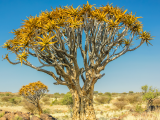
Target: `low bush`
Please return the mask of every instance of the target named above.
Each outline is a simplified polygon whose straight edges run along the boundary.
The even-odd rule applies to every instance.
[[[142,108],[141,105],[142,104],[137,104],[135,110],[135,112],[141,113],[142,112],[146,110]]]
[[[98,93],[98,95],[103,95],[103,93]]]
[[[6,96],[4,94],[0,94],[0,97]]]
[[[109,92],[105,92],[104,95],[111,96],[111,93]]]
[[[116,97],[120,94],[116,93],[112,93],[112,95],[111,93],[112,97]]]
[[[131,104],[135,103],[139,101],[139,95],[130,95],[125,98],[129,101],[130,105]]]
[[[0,114],[0,118],[4,116],[5,112],[1,113]]]
[[[60,100],[59,102],[56,98],[53,102],[53,99],[50,105],[50,106],[54,105],[58,105],[62,104]]]
[[[111,98],[112,97],[102,96],[100,97],[96,97],[95,100],[96,101],[101,104],[104,104],[110,102]]]
[[[11,94],[7,93],[6,92],[5,96],[9,96]]]
[[[42,113],[47,114],[51,114],[51,110],[48,108],[42,111],[44,112]]]
[[[116,99],[119,101],[127,101],[126,98],[127,97],[121,97]]]
[[[135,93],[133,91],[129,91],[129,94]]]
[[[61,105],[72,105],[73,103],[73,101],[71,93],[67,93],[64,97],[60,102],[63,104]]]
[[[98,94],[98,91],[94,91],[93,94],[96,95]]]
[[[153,105],[160,106],[160,99],[156,99],[153,101]]]
[[[9,99],[13,98],[10,96],[3,96],[5,97],[1,97],[1,101],[4,102],[9,102]]]
[[[127,106],[127,103],[123,101],[118,101],[112,104],[118,108],[118,109],[122,110],[125,106],[126,104]]]
[[[45,102],[49,101],[49,97],[46,97],[42,98],[42,101]]]
[[[52,103],[48,101],[47,101],[43,103],[46,105],[50,105]]]
[[[15,116],[14,120],[23,120],[23,118],[19,116]]]
[[[13,107],[13,104],[17,104],[19,102],[14,99],[16,98],[12,98],[10,100],[9,98],[10,104],[11,102]]]

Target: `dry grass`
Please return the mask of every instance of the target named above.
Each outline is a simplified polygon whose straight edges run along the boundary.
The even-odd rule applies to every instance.
[[[107,104],[107,100],[108,96],[102,95],[98,95],[94,96],[94,107],[97,119],[98,118],[119,118],[120,116],[127,115],[122,119],[125,120],[144,120],[147,116],[147,120],[151,119],[156,118],[160,119],[160,116],[157,111],[155,111],[151,113],[143,114],[141,112],[141,114],[135,111],[141,107],[144,111],[145,109],[145,103],[141,101],[140,96],[139,98],[137,94],[133,97],[130,96],[125,94],[121,95],[114,93],[113,95],[116,97],[112,97],[110,104]],[[22,96],[14,95],[5,96],[0,94],[0,109],[13,112],[20,111],[24,113],[28,112],[32,112],[33,113],[37,116],[39,116],[38,114],[38,110],[32,104],[25,100]],[[67,120],[71,120],[71,115],[70,111],[69,106],[65,105],[56,105],[50,106],[51,102],[55,100],[54,96],[55,98],[56,96],[58,101],[59,101],[64,98],[62,97],[65,95],[57,95],[47,94],[49,95],[45,95],[40,101],[40,104],[43,111],[43,113],[47,113],[51,115],[56,118],[60,118],[58,120],[64,119]],[[156,100],[155,102],[154,100],[154,104],[160,104],[160,100]],[[139,108],[135,108],[138,103],[142,103]],[[130,109],[133,109],[135,112],[129,112]],[[138,115],[137,117],[134,113],[137,113]],[[14,100],[12,99],[11,101],[11,98],[14,98]],[[149,114],[152,114],[152,116],[150,115],[149,117]],[[11,102],[12,100],[12,104]]]

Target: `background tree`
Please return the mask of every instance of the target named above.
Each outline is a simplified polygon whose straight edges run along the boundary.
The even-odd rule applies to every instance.
[[[19,91],[19,95],[22,95],[26,100],[34,105],[38,108],[39,114],[40,116],[42,112],[42,110],[40,106],[39,102],[42,97],[42,95],[43,97],[46,90],[48,91],[46,92],[49,92],[48,87],[44,85],[44,84],[39,81],[37,82],[31,83],[28,85],[22,87]]]
[[[147,110],[149,110],[149,107],[153,105],[153,102],[160,94],[157,89],[154,88],[153,90],[152,86],[149,87],[149,91],[148,88],[148,86],[146,85],[141,87],[142,91],[145,91],[143,95],[143,96],[142,100],[147,101]]]
[[[148,46],[149,40],[153,39],[149,32],[143,31],[141,22],[136,19],[140,18],[142,17],[136,17],[132,13],[125,13],[128,11],[118,7],[114,7],[108,4],[105,6],[97,8],[95,6],[91,5],[87,2],[88,3],[74,9],[73,6],[67,6],[61,7],[54,9],[50,12],[46,11],[41,13],[37,18],[37,16],[33,17],[33,16],[28,17],[28,20],[24,20],[24,22],[20,29],[14,30],[13,34],[15,35],[14,39],[8,41],[4,43],[4,47],[16,54],[18,62],[13,62],[9,60],[8,54],[3,58],[8,60],[8,62],[14,65],[20,63],[31,67],[39,71],[46,73],[54,78],[57,82],[53,83],[56,85],[66,85],[69,89],[72,95],[73,101],[73,115],[72,119],[77,119],[96,120],[96,117],[93,105],[93,96],[94,86],[98,79],[99,79],[105,75],[100,73],[106,66],[110,62],[118,58],[122,55],[129,51],[133,51],[140,47],[145,41]],[[37,67],[31,64],[27,59],[29,55],[37,57],[42,66]],[[84,66],[80,68],[77,61],[77,51],[78,47],[80,49],[83,60]],[[141,40],[139,45],[131,49],[132,44],[134,36],[138,36],[136,40],[140,39]],[[56,76],[52,71],[48,71],[42,68],[47,66],[54,67],[57,74]],[[79,75],[82,78],[84,85],[81,89],[79,81],[80,80]],[[82,41],[82,34],[85,33],[86,40]],[[82,42],[84,42],[85,42],[85,46],[82,46]],[[33,49],[34,53],[29,50]],[[119,53],[117,51],[119,47]]]
[[[148,85],[143,86],[141,87],[142,91],[142,95],[143,95],[147,92],[148,88]]]

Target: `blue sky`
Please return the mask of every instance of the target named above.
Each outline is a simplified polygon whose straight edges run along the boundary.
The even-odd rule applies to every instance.
[[[150,1],[152,0],[97,0],[88,0],[90,4],[96,4],[95,7],[100,7],[100,5],[104,5],[113,3],[113,6],[123,7],[128,10],[128,12],[136,13],[136,17],[143,16],[139,20],[144,25],[143,29],[151,32],[151,36],[155,36],[153,40],[149,42],[154,46],[144,44],[139,48],[132,52],[128,52],[117,59],[109,63],[106,67],[101,73],[105,73],[105,76],[97,81],[94,88],[94,91],[103,92],[101,93],[109,92],[113,93],[114,92],[119,93],[132,91],[137,92],[141,92],[141,86],[146,85],[156,87],[159,91],[160,85],[160,31],[159,32],[160,24],[159,22],[160,18],[159,10],[160,2],[159,0]],[[20,28],[23,19],[24,20],[31,15],[34,16],[37,14],[38,16],[40,12],[46,10],[51,11],[51,5],[55,9],[56,7],[69,5],[69,6],[73,4],[74,8],[87,3],[87,0],[78,0],[80,1],[72,0],[13,0],[0,0],[0,46],[4,44],[6,40],[13,39],[14,35],[12,33],[8,33],[12,31],[11,30]],[[52,83],[56,82],[52,77],[42,72],[37,71],[27,66],[19,64],[15,65],[10,64],[7,60],[2,60],[2,56],[8,53],[7,49],[0,47],[0,92],[10,92],[14,93],[19,91],[22,86],[34,82],[40,81],[44,84],[48,86],[49,91],[48,93],[52,94],[56,92],[63,93],[69,92],[68,86],[59,85],[55,85]],[[36,58],[29,57],[28,61],[37,66],[41,65]],[[9,53],[10,60],[14,62],[16,55]],[[82,65],[81,53],[78,57],[78,64]],[[54,68],[49,68],[45,67],[44,69],[49,70],[55,72]],[[82,88],[83,83],[81,79],[80,84]],[[82,39],[85,41],[85,38]],[[139,44],[135,44],[135,46]]]

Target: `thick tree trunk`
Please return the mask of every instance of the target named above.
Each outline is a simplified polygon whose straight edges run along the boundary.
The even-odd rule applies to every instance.
[[[39,104],[39,100],[37,100],[37,106],[39,113],[40,116],[43,112],[42,111],[42,109]]]
[[[96,117],[93,105],[93,99],[91,99],[91,97],[89,95],[81,97],[79,96],[75,93],[73,103],[73,113],[72,120],[96,120]]]
[[[73,100],[73,106],[72,110],[73,108],[72,120],[96,120],[96,117],[93,105],[93,87],[90,87],[92,88],[88,90],[87,93],[83,93],[83,94],[81,97],[77,92],[77,90],[71,89],[71,92]]]

